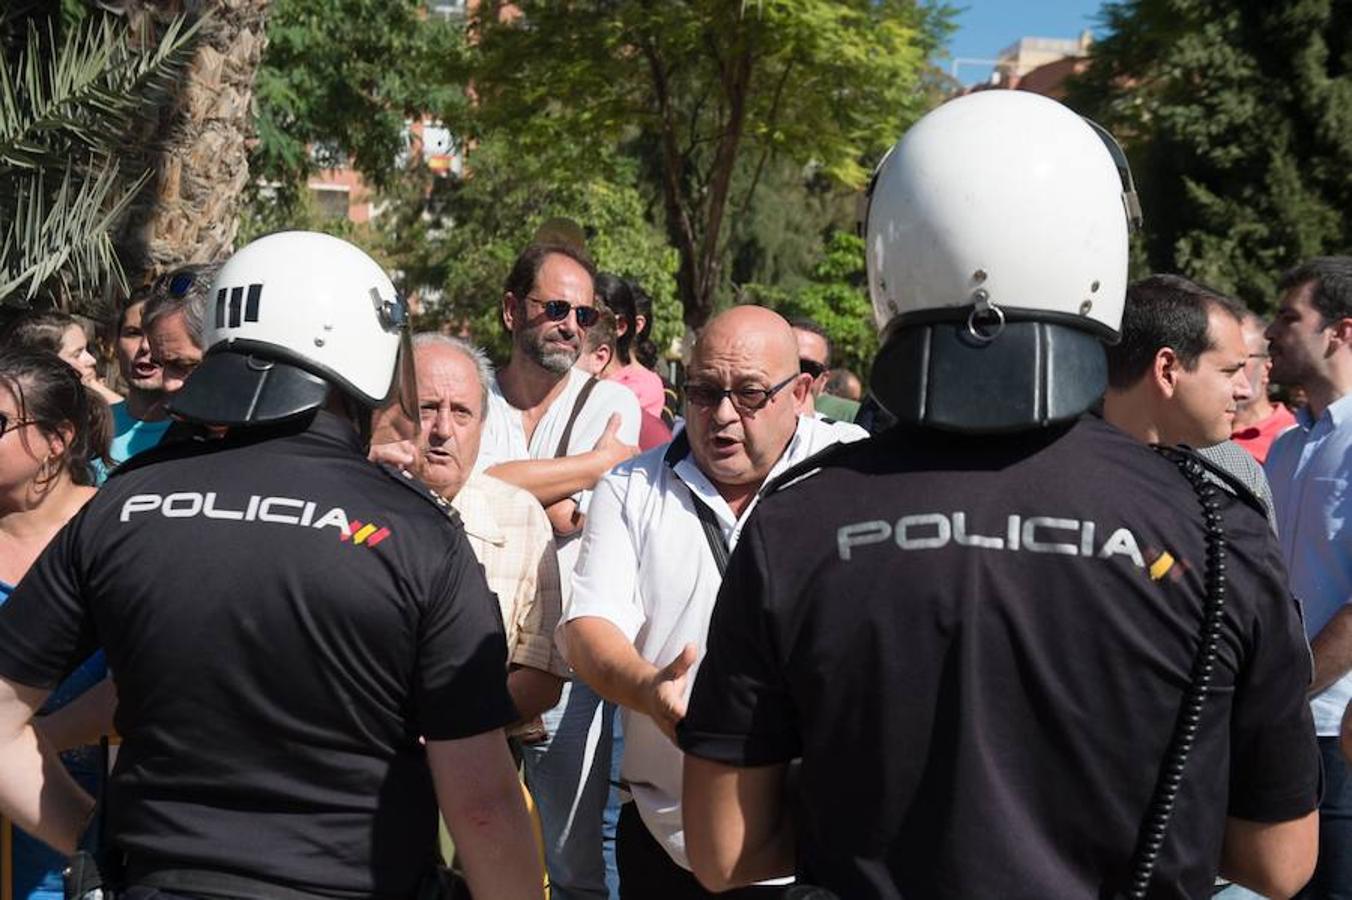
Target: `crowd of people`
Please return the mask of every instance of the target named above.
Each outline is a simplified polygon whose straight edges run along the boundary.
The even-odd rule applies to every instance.
[[[1281,275],[1271,322],[1219,291],[1169,273],[1125,283],[1131,183],[1113,143],[1049,100],[992,92],[952,102],[924,119],[878,169],[867,214],[870,290],[884,335],[868,391],[837,360],[821,326],[754,305],[731,306],[702,327],[674,385],[656,371],[651,301],[641,284],[596,269],[583,243],[546,235],[522,249],[504,280],[500,313],[511,351],[496,369],[470,334],[414,333],[388,275],[356,247],[323,235],[285,231],[254,241],[223,264],[177,268],[124,298],[93,351],[81,321],[60,312],[22,312],[0,334],[0,857],[5,897],[61,897],[65,866],[128,897],[529,897],[576,898],[1138,896],[1352,896],[1352,493],[1352,255],[1314,258]],[[952,199],[1002,195],[1027,232],[993,236]],[[1004,134],[1005,157],[959,152]]]

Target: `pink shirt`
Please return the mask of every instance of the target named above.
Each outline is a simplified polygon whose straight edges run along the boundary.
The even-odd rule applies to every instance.
[[[664,388],[661,378],[654,372],[635,362],[616,371],[608,378],[627,387],[638,397],[641,409],[648,414],[660,418],[665,404]]]
[[[1277,402],[1273,413],[1256,424],[1233,432],[1232,440],[1252,455],[1260,464],[1264,463],[1273,442],[1280,434],[1296,424],[1296,416],[1284,405]]]

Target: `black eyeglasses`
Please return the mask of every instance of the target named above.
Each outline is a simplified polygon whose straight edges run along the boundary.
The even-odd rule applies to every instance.
[[[570,310],[574,312],[578,326],[585,329],[596,323],[599,317],[599,311],[594,307],[571,304],[567,301],[559,299],[542,300],[528,295],[526,299],[539,305],[543,308],[546,318],[557,323],[566,319]]]
[[[769,388],[761,388],[746,386],[741,386],[734,388],[723,388],[715,385],[698,382],[687,382],[684,386],[685,397],[689,403],[700,407],[715,408],[721,404],[724,398],[729,398],[735,409],[744,413],[757,411],[765,407],[772,398],[785,387],[798,378],[801,373],[797,373]]]
[[[37,420],[29,419],[12,419],[6,414],[0,411],[0,438],[12,430],[29,425],[34,424]]]
[[[800,372],[809,374],[814,379],[821,377],[828,369],[828,367],[817,361],[805,358],[800,358],[799,362],[800,366]]]

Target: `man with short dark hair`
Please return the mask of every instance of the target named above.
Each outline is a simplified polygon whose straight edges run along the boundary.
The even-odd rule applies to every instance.
[[[415,402],[407,375],[407,310],[384,271],[361,250],[326,234],[285,232],[263,237],[237,252],[216,276],[221,296],[259,285],[242,316],[212,317],[203,365],[170,401],[169,413],[218,437],[161,444],[120,468],[42,554],[0,612],[0,812],[62,852],[73,852],[93,820],[94,801],[72,783],[28,725],[52,686],[100,644],[116,677],[122,745],[108,789],[107,839],[125,869],[117,884],[97,885],[126,898],[408,898],[425,895],[440,883],[436,817],[439,808],[458,847],[471,891],[478,897],[539,899],[543,876],[512,759],[501,729],[518,715],[506,687],[507,658],[499,609],[453,511],[425,486],[368,462],[365,441],[375,409]],[[91,885],[76,882],[72,896],[89,896]]]
[[[1352,255],[1315,258],[1285,273],[1279,281],[1280,299],[1274,322],[1267,329],[1274,381],[1305,389],[1309,404],[1297,412],[1297,424],[1274,441],[1265,464],[1275,497],[1280,539],[1293,593],[1303,602],[1305,625],[1316,667],[1311,693],[1314,722],[1326,773],[1321,805],[1319,858],[1315,874],[1301,898],[1348,898],[1352,892],[1352,771],[1338,751],[1339,724],[1352,697],[1352,518],[1349,514],[1352,474]]]
[[[1153,449],[1087,412],[1108,386],[1101,343],[1117,339],[1127,282],[1128,230],[1140,221],[1133,179],[1112,136],[1052,100],[1023,91],[987,91],[943,103],[912,126],[875,171],[864,209],[868,286],[882,337],[870,388],[898,423],[889,433],[817,454],[766,487],[730,558],[687,709],[675,733],[685,755],[682,802],[686,854],[702,884],[714,892],[788,873],[843,900],[999,897],[1206,897],[1219,869],[1269,896],[1295,894],[1313,869],[1320,768],[1304,694],[1307,652],[1275,544],[1256,505],[1211,488],[1191,452]]]
[[[1272,498],[1265,477],[1253,458],[1229,441],[1238,404],[1252,396],[1246,375],[1248,355],[1241,327],[1246,310],[1233,300],[1178,275],[1155,275],[1131,284],[1127,290],[1119,343],[1106,347],[1109,387],[1104,396],[1103,413],[1105,420],[1146,443],[1189,446],[1240,481],[1263,502],[1271,520]]]

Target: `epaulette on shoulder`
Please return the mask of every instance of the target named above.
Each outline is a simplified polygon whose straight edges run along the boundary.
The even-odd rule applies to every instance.
[[[771,481],[762,492],[763,496],[779,493],[810,478],[832,463],[833,459],[851,445],[848,441],[834,444],[791,466]]]
[[[457,527],[461,527],[462,523],[459,515],[450,502],[430,487],[418,479],[410,472],[387,463],[380,463],[379,467],[389,478],[420,497],[437,508],[442,514],[447,519]]]
[[[1266,519],[1269,511],[1261,498],[1242,480],[1231,471],[1199,453],[1194,449],[1181,444],[1173,447],[1159,447],[1166,459],[1177,463],[1179,458],[1188,458],[1196,461],[1211,478],[1214,482],[1219,482],[1222,487]]]

